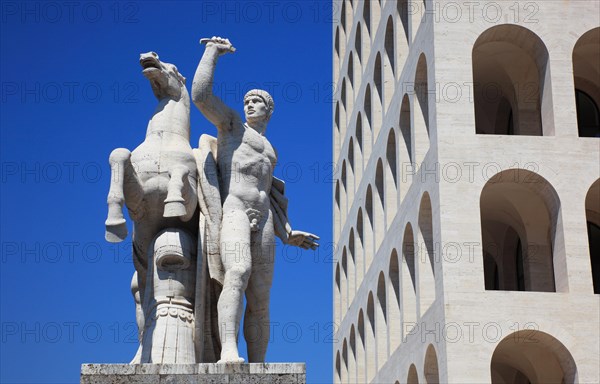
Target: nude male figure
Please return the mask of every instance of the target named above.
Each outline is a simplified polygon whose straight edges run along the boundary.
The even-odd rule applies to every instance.
[[[218,128],[217,148],[217,161],[222,203],[222,218],[220,235],[221,259],[225,273],[222,290],[217,305],[219,332],[222,348],[219,363],[244,362],[238,353],[237,339],[243,308],[243,294],[246,298],[244,334],[247,343],[249,362],[264,362],[270,333],[269,310],[270,292],[273,274],[275,236],[272,210],[269,196],[273,178],[273,170],[277,160],[276,152],[264,135],[274,107],[273,99],[266,91],[254,90],[248,92],[244,98],[245,124],[237,113],[228,107],[212,93],[214,73],[218,57],[234,50],[229,40],[213,36],[207,43],[205,51],[196,71],[192,88],[192,100],[206,118]],[[292,230],[286,222],[286,235],[282,239],[285,243],[308,249],[317,247],[318,236],[305,232]]]

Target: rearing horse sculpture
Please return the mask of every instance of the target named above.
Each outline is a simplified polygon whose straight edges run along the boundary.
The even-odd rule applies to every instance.
[[[134,224],[133,243],[133,259],[136,271],[132,280],[132,290],[136,303],[136,317],[141,345],[132,363],[165,362],[194,362],[193,348],[183,360],[173,361],[165,351],[160,356],[149,350],[144,351],[142,341],[150,340],[152,345],[152,336],[144,335],[148,330],[153,331],[170,328],[159,323],[162,315],[175,313],[175,320],[181,318],[188,322],[193,315],[194,269],[195,259],[191,257],[190,252],[195,252],[198,230],[198,207],[196,162],[190,143],[190,101],[184,78],[174,65],[161,62],[156,52],[148,52],[140,56],[140,63],[143,68],[143,74],[150,82],[154,93],[159,103],[148,125],[145,140],[132,152],[124,148],[117,148],[110,153],[111,181],[108,197],[108,217],[106,221],[106,240],[110,242],[122,242],[128,234],[123,211],[124,203]],[[165,350],[169,350],[169,345],[160,345]],[[148,277],[154,281],[147,284]],[[167,282],[160,286],[162,280]]]

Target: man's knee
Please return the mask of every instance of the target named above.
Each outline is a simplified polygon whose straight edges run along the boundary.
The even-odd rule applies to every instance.
[[[234,266],[230,268],[225,272],[225,284],[229,284],[230,287],[237,288],[245,290],[248,284],[249,279],[251,272],[250,268],[246,268],[242,266]]]

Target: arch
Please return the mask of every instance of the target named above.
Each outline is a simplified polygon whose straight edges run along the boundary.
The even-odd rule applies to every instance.
[[[498,265],[498,289],[503,290],[517,290],[555,292],[568,292],[568,284],[560,202],[558,195],[550,183],[538,174],[522,169],[510,169],[495,174],[483,187],[480,197],[480,210],[483,246],[483,254],[488,253]],[[484,273],[490,276],[491,272],[484,265]]]
[[[375,214],[374,226],[375,228],[375,244],[377,250],[379,248],[384,238],[386,225],[385,220],[385,208],[384,204],[386,200],[385,193],[383,162],[381,158],[379,158],[376,165],[375,182],[375,189],[377,193],[377,197],[374,202]]]
[[[357,359],[357,348],[355,328],[354,324],[352,324],[350,332],[349,341],[349,366],[348,377],[349,383],[356,383],[358,380],[357,372],[358,370],[358,365],[360,365],[356,363],[361,361]]]
[[[355,84],[354,83],[354,55],[352,51],[350,51],[348,60],[347,77],[350,83],[350,93],[352,97]]]
[[[373,113],[372,100],[371,87],[369,83],[366,88],[364,101],[363,105],[364,105],[366,128],[364,131],[365,135],[365,141],[369,144],[365,146],[365,158],[368,158],[367,152],[369,155],[374,144],[373,125],[372,115]],[[367,134],[369,139],[371,139],[367,141]]]
[[[600,57],[600,27],[591,30],[582,35],[578,40],[573,51],[573,70],[576,98],[578,132],[580,137],[600,137],[600,113],[598,108],[600,105],[600,60],[597,59]]]
[[[368,295],[367,308],[367,321],[366,328],[367,352],[366,350],[367,362],[366,368],[367,374],[367,382],[371,382],[375,376],[377,369],[377,357],[376,334],[376,325],[374,301],[372,290]]]
[[[431,343],[427,349],[425,357],[424,368],[424,372],[425,382],[428,384],[439,384],[439,371],[438,366],[437,355],[434,347]]]
[[[397,251],[393,248],[390,258],[388,270],[388,277],[389,281],[388,286],[388,328],[390,348],[390,355],[400,346],[402,339],[401,325],[400,298],[400,271]]]
[[[417,322],[416,275],[414,234],[411,223],[407,223],[403,234],[402,253],[401,289],[402,294],[401,311],[403,318],[402,330],[403,334],[403,338],[412,331]]]
[[[335,274],[335,284],[336,288],[334,306],[335,319],[338,324],[341,323],[342,318],[341,313],[341,285],[340,264],[339,260],[336,265]]]
[[[363,278],[365,274],[365,265],[364,240],[363,222],[362,213],[362,208],[359,208],[356,224],[356,237],[354,237],[354,232],[351,233],[354,239],[356,259],[357,261],[356,271],[357,275],[357,281],[362,282]],[[357,282],[357,290],[359,284]]]
[[[387,309],[386,290],[385,277],[383,272],[380,272],[378,277],[377,290],[376,321],[376,331],[377,353],[377,364],[378,370],[382,368],[386,361],[389,355],[388,338],[388,326]]]
[[[381,125],[383,116],[383,90],[382,65],[381,54],[377,51],[375,62],[373,79],[375,87],[374,90],[376,94],[371,100],[372,104],[373,129],[374,131],[374,144],[377,140],[378,136],[381,129]]]
[[[362,52],[363,48],[362,43],[362,35],[361,24],[360,21],[357,25],[355,36],[355,45],[354,45],[358,60],[362,66],[363,59]]]
[[[411,364],[410,368],[409,366],[409,371],[407,377],[406,383],[409,384],[419,384],[417,370],[414,364]]]
[[[349,253],[348,262],[347,274],[348,282],[348,307],[352,302],[356,293],[356,262],[354,253],[355,249],[354,239],[353,232],[352,228],[348,240],[348,255]]]
[[[420,312],[420,316],[424,316],[423,315],[435,300],[436,291],[435,286],[435,277],[434,270],[435,260],[433,239],[432,216],[432,212],[431,199],[426,191],[422,196],[419,211],[419,215],[418,224],[419,228],[418,235],[418,254],[419,258],[418,267],[418,293]]]
[[[347,188],[348,210],[350,209],[352,202],[353,204],[354,193],[356,189],[355,183],[354,172],[354,156],[353,139],[354,138],[350,137],[349,141],[347,157],[348,163],[346,178],[347,178]]]
[[[372,187],[370,184],[367,188],[365,205],[366,215],[365,217],[368,221],[365,230],[365,243],[366,265],[366,271],[370,267],[375,253],[374,228],[373,203],[373,198]]]
[[[349,79],[346,76],[344,79],[344,88],[341,90],[344,92],[343,97],[345,99],[345,103],[344,106],[349,115],[353,114],[352,113],[354,100],[354,91],[353,86]],[[348,83],[348,85],[345,84]]]
[[[371,33],[371,6],[370,8],[371,1],[366,1],[364,2],[363,11],[363,19],[365,27],[369,37],[370,39]]]
[[[393,220],[397,213],[398,203],[398,182],[396,146],[396,136],[393,128],[389,131],[386,149],[386,161],[385,184],[385,195],[386,199],[385,204],[386,228],[389,228]]]
[[[399,124],[399,128],[402,138],[399,142],[399,149],[400,169],[401,179],[399,188],[400,190],[400,202],[402,202],[411,183],[412,183],[413,173],[413,167],[414,163],[413,158],[413,139],[414,137],[412,133],[410,103],[408,95],[405,94],[402,100],[400,111]]]
[[[407,49],[410,42],[409,25],[409,0],[397,0],[396,5],[397,3],[397,19],[402,27],[397,30],[402,31],[403,35],[401,39],[399,37],[398,40],[399,42],[402,41],[404,46],[405,43]],[[397,67],[401,69],[401,66]]]
[[[344,0],[342,0],[341,8],[340,13],[340,24],[342,28],[342,30],[346,31],[346,1]]]
[[[597,179],[588,190],[585,201],[586,217],[588,236],[588,242],[592,275],[593,288],[595,294],[600,294],[600,179]]]
[[[341,375],[341,382],[344,383],[348,383],[348,368],[349,370],[348,361],[348,351],[347,340],[344,338],[342,345],[342,351],[341,358],[342,356]]]
[[[373,230],[371,219],[372,215],[367,210],[366,215],[363,215],[362,207],[358,212],[357,223],[357,230],[359,234],[362,244],[363,242],[364,256],[364,268],[363,275],[365,275],[372,262],[374,253]],[[370,198],[371,204],[372,207],[372,196],[367,193],[367,197]],[[365,206],[365,210],[369,209],[369,205]],[[365,220],[367,221],[365,226]],[[369,202],[367,200],[367,205]]]
[[[356,163],[355,174],[355,179],[356,187],[358,190],[358,187],[362,178],[362,174],[364,169],[363,157],[364,145],[363,133],[362,124],[362,114],[359,112],[357,115],[355,130],[355,138],[356,144],[354,147],[354,155]]]
[[[341,227],[343,227],[345,223],[348,209],[347,202],[347,193],[348,189],[347,178],[346,162],[345,159],[342,163],[341,173],[340,177],[341,185],[340,194],[341,194],[340,198],[341,204],[341,216],[340,214],[341,222]]]
[[[337,383],[341,383],[341,368],[340,353],[341,352],[337,351],[335,361],[335,369],[336,373],[334,378],[334,382]]]
[[[384,42],[384,71],[383,75],[384,91],[383,91],[385,111],[387,111],[389,107],[393,94],[395,86],[395,71],[396,73],[395,65],[396,59],[394,25],[392,16],[389,16],[387,21]]]
[[[341,313],[343,319],[347,311],[349,306],[348,293],[348,268],[347,251],[345,245],[342,252],[341,265],[341,277],[340,281],[341,299]]]
[[[481,134],[526,135],[538,136],[545,135],[554,135],[554,128],[550,79],[549,55],[546,47],[541,39],[529,29],[516,25],[503,24],[489,28],[480,35],[473,46],[472,55],[476,133]]]
[[[334,113],[334,127],[335,125],[334,134],[334,148],[335,146],[334,153],[334,159],[338,159],[339,155],[340,141],[340,113],[339,102],[336,102]]]
[[[538,330],[521,330],[508,335],[499,342],[492,355],[490,366],[492,384],[499,384],[519,382],[544,383],[577,383],[577,366],[570,352],[560,341],[549,334]]]
[[[357,345],[357,374],[358,378],[357,382],[367,382],[367,352],[365,335],[364,318],[363,309],[360,309],[357,322],[357,325],[359,341]]]
[[[334,240],[338,240],[341,228],[340,209],[341,205],[340,204],[340,189],[339,180],[336,180],[334,195],[335,202],[334,221]]]
[[[334,40],[334,68],[335,70],[333,71],[334,75],[334,83],[338,84],[337,83],[339,76],[340,63],[341,59],[340,52],[340,36],[339,27],[336,27],[335,35]]]
[[[414,86],[415,94],[413,106],[414,110],[413,120],[415,137],[415,160],[417,164],[421,164],[430,146],[429,117],[429,96],[428,77],[427,60],[425,54],[422,53],[419,58],[416,71]]]

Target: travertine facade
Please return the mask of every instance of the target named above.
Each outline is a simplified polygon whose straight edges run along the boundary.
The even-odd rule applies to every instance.
[[[598,240],[600,236],[600,143],[598,107],[600,100],[600,4],[596,1],[472,1],[344,0],[334,2],[334,81],[337,89],[334,107],[334,161],[338,169],[334,193],[334,238],[337,245],[334,269],[334,320],[339,324],[333,348],[334,382],[339,383],[542,383],[600,383],[600,281]]]

